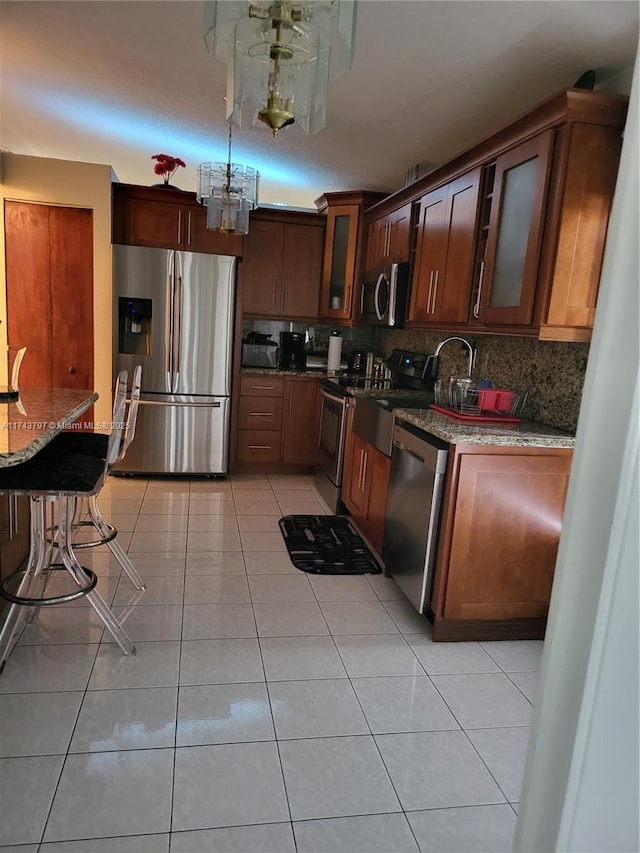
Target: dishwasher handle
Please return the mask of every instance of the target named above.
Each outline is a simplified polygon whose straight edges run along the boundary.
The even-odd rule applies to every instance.
[[[397,440],[394,440],[392,445],[402,451],[407,453],[416,459],[423,464],[427,464],[427,461],[424,455],[419,455],[415,450],[411,449],[405,444],[401,441]]]
[[[396,424],[394,428],[393,443],[394,449],[408,454],[415,458],[423,465],[437,474],[445,472],[448,453],[448,444],[440,439],[408,424]]]

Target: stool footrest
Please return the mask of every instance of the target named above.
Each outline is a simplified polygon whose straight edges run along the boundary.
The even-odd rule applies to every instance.
[[[16,604],[28,606],[35,606],[39,607],[67,603],[76,600],[90,592],[96,587],[98,580],[98,576],[92,570],[82,566],[83,572],[88,576],[89,580],[87,584],[74,592],[63,595],[43,598],[34,598],[15,595],[7,591],[6,586],[12,579],[19,576],[23,576],[27,573],[26,570],[18,570],[1,581],[0,586],[0,596],[10,602]],[[67,570],[63,563],[55,563],[50,566],[50,570]]]
[[[73,547],[77,552],[77,550],[89,548],[107,544],[115,539],[118,534],[118,530],[112,524],[105,522],[106,526],[109,531],[109,535],[95,540],[83,542],[74,542]],[[86,526],[95,527],[94,522],[90,520],[84,520],[75,523],[78,526]]]

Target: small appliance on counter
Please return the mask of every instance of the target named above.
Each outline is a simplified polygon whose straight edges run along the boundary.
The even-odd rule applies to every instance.
[[[367,370],[368,354],[366,351],[356,350],[350,354],[348,365],[348,372],[359,375],[365,375]]]
[[[267,368],[277,368],[278,364],[278,346],[276,342],[271,340],[269,335],[256,332],[251,332],[243,339],[242,350],[242,367]]]
[[[306,365],[305,337],[304,333],[290,332],[280,332],[280,341],[278,365],[280,369],[287,370],[306,370]]]

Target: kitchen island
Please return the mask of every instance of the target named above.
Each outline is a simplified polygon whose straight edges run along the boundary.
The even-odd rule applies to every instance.
[[[395,418],[449,443],[431,607],[434,640],[542,639],[544,634],[575,438],[554,428],[529,422],[518,424],[467,424],[427,409],[394,409]],[[394,567],[387,565],[387,570],[392,576]]]

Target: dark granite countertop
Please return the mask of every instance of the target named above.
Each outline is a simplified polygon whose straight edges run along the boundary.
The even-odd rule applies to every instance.
[[[511,446],[561,448],[573,449],[575,442],[575,436],[550,426],[523,420],[518,424],[484,423],[474,424],[466,423],[428,409],[408,409],[396,408],[393,413],[397,419],[403,420],[451,444],[477,444],[499,446]]]
[[[263,368],[256,368],[242,367],[240,371],[240,375],[259,376],[268,376],[275,377],[279,376],[286,377],[300,377],[322,379],[327,377],[326,370],[322,369],[292,370],[285,370],[277,368],[273,369]]]

